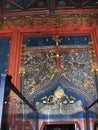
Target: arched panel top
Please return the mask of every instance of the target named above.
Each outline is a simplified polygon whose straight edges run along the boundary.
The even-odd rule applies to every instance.
[[[85,91],[80,88],[79,88],[73,84],[64,77],[59,73],[56,73],[53,78],[48,85],[43,87],[32,94],[30,96],[28,99],[28,102],[29,100],[32,104],[33,106],[36,102],[40,102],[42,100],[40,99],[46,96],[54,95],[54,93],[59,86],[62,90],[63,90],[65,95],[70,96],[71,96],[75,97],[76,101],[77,101],[81,100],[85,107],[89,106],[87,105],[93,102],[93,100],[91,96]]]

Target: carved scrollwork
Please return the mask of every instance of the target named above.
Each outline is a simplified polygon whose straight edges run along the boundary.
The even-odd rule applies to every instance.
[[[96,14],[92,15],[88,14],[83,15],[79,14],[75,15],[77,14],[71,14],[67,15],[53,15],[55,16],[48,15],[44,17],[42,16],[36,16],[30,17],[32,16],[22,17],[17,17],[5,18],[3,24],[4,29],[5,27],[10,28],[23,27],[27,27],[31,28],[29,27],[40,26],[44,27],[47,26],[66,26],[70,24],[75,25],[81,25],[86,24],[88,26],[92,26],[94,24],[98,25],[98,15]]]

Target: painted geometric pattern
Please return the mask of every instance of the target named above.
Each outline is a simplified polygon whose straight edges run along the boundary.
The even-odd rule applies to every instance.
[[[39,53],[29,52],[25,52],[25,60],[23,64],[25,71],[25,73],[23,79],[23,92],[26,97],[28,97],[42,87],[46,86],[51,80],[55,74],[55,73],[59,71],[60,73],[72,83],[78,87],[86,91],[87,92],[94,98],[96,97],[96,89],[94,80],[94,75],[91,71],[90,58],[88,51],[84,50],[80,50],[76,51],[77,50],[71,50],[73,51],[68,51],[61,53],[61,68],[56,68],[54,53],[49,53],[43,52]]]
[[[47,0],[22,0],[24,1],[20,0],[1,0],[2,9],[5,11],[8,10],[17,10],[21,9],[19,10],[28,9],[42,9],[42,8],[46,9],[51,6],[52,6],[53,3],[52,0],[48,0],[50,1],[48,3]],[[98,1],[96,0],[88,0],[90,1],[86,0],[70,0],[72,1],[64,0],[58,0],[55,2],[55,6],[58,7],[90,7],[88,6],[93,7],[97,7],[98,5]],[[53,6],[52,9],[50,10],[53,10]]]
[[[60,7],[64,7],[68,6],[69,7],[74,6],[79,7],[83,7],[87,6],[88,8],[90,6],[95,7],[93,6],[97,7],[98,5],[97,1],[98,2],[97,0],[95,0],[91,1],[93,0],[89,0],[89,2],[85,0],[79,0],[81,1],[77,0],[70,0],[72,1],[64,0],[57,0],[57,6]]]

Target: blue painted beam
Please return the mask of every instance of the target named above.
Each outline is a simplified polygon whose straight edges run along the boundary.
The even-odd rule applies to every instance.
[[[56,0],[49,0],[49,10],[50,14],[54,14],[55,12],[55,3],[54,5],[55,1]]]

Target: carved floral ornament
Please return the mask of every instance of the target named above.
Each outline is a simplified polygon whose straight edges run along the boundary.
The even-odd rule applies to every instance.
[[[73,114],[83,110],[83,106],[82,108],[83,105],[81,101],[76,101],[75,97],[73,96],[68,96],[65,94],[63,89],[59,86],[57,86],[59,87],[55,90],[53,95],[43,97],[42,99],[41,97],[41,102],[36,102],[37,111],[40,113],[46,114],[50,114],[48,115],[53,114]]]
[[[72,94],[71,96],[67,96],[64,92],[64,91],[59,85],[58,88],[55,90],[53,95],[46,96],[42,98],[41,97],[41,102],[44,104],[51,104],[49,105],[60,104],[61,103],[65,105],[69,104],[73,104],[76,100],[74,96],[73,98]]]
[[[39,25],[44,27],[47,26],[66,26],[70,24],[74,25],[78,25],[76,24],[81,25],[86,24],[88,26],[92,26],[92,24],[94,24],[98,25],[98,16],[96,15],[88,16],[90,15],[66,15],[68,16],[62,15],[58,15],[60,16],[49,16],[37,17],[39,16],[35,17],[27,16],[28,17],[24,17],[20,18],[22,17],[16,18],[18,17],[12,18],[14,17],[7,19],[9,18],[6,18],[0,21],[0,28],[11,28],[15,27],[13,28],[20,27],[26,27],[24,26],[30,27],[39,26]]]

